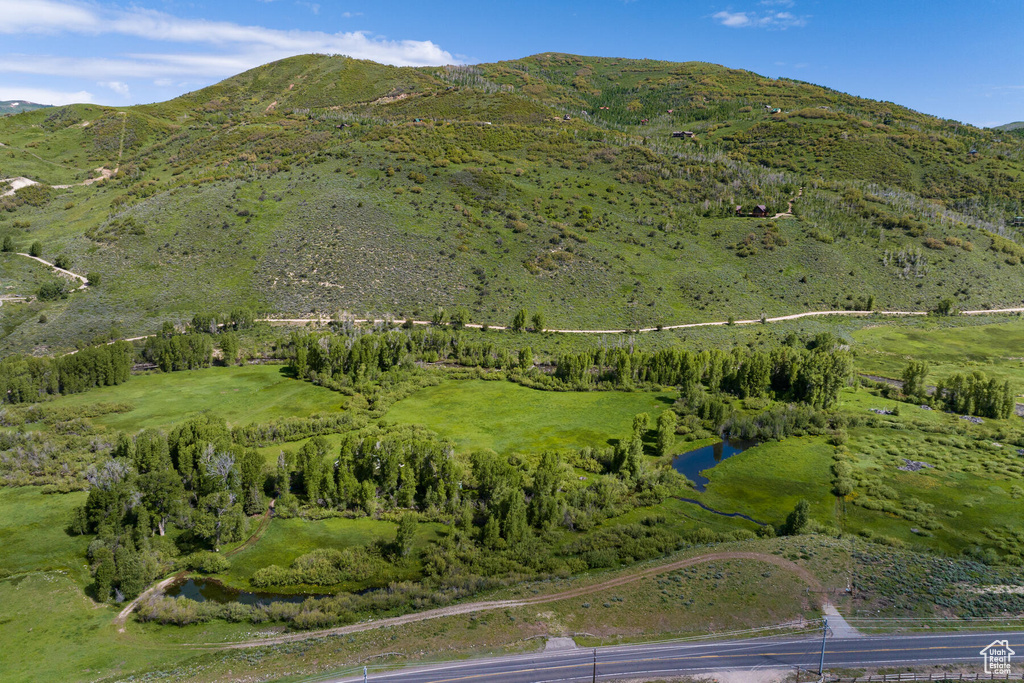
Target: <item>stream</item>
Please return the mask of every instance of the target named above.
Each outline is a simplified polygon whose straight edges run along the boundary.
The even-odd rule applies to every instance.
[[[673,468],[694,483],[694,489],[698,492],[704,492],[709,481],[707,477],[703,476],[702,472],[715,466],[722,461],[755,446],[759,442],[727,439],[721,442],[696,449],[676,456],[672,462]],[[723,512],[710,507],[699,500],[676,496],[678,500],[696,505],[707,511],[717,515],[734,518],[741,518],[762,526],[768,526],[764,523],[739,512]]]
[[[210,601],[220,603],[238,602],[246,605],[265,604],[276,602],[300,603],[309,598],[318,598],[327,596],[312,594],[291,594],[256,592],[249,592],[231,588],[215,580],[200,578],[189,578],[184,581],[171,586],[164,592],[167,597],[182,597],[199,602]]]

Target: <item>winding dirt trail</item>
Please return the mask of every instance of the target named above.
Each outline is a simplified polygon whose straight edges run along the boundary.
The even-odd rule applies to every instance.
[[[661,565],[646,568],[597,583],[547,595],[518,599],[472,602],[328,629],[283,634],[266,638],[228,643],[198,643],[192,647],[214,649],[240,649],[293,642],[328,636],[336,636],[424,621],[451,616],[537,605],[580,597],[622,586],[678,569],[714,561],[731,560],[748,560],[768,563],[793,573],[809,585],[814,595],[820,595],[825,589],[817,578],[807,569],[779,556],[762,553],[735,551],[726,551],[696,556]],[[825,603],[819,598],[820,606]]]
[[[88,283],[88,279],[84,276],[65,269],[59,268],[54,264],[41,258],[25,253],[18,252],[18,255],[34,260],[47,266],[62,275],[80,281],[81,284],[77,287],[78,290],[85,289]]]
[[[572,334],[605,334],[646,333],[658,331],[715,326],[746,325],[794,320],[806,317],[841,316],[864,317],[873,315],[894,316],[925,316],[929,313],[925,311],[894,311],[830,310],[828,311],[813,311],[774,317],[742,320],[702,322],[639,328],[630,330],[618,329],[563,329],[545,328],[545,332]],[[262,318],[260,322],[288,325],[301,325],[311,323],[324,324],[332,321],[327,316],[314,318]],[[432,325],[432,321],[416,320],[390,320],[370,318],[353,318],[350,322],[364,324],[383,324],[387,323],[421,325]],[[964,315],[978,315],[986,313],[999,313],[1024,312],[1024,308],[977,311],[964,311]],[[507,330],[507,326],[487,324],[487,328],[493,330]],[[464,327],[479,329],[486,325],[478,323],[467,323]]]

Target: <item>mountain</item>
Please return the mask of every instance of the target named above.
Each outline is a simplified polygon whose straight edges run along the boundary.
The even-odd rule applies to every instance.
[[[52,106],[34,103],[22,100],[9,100],[7,101],[0,101],[0,115],[7,115],[47,108]]]
[[[994,127],[993,130],[1010,131],[1014,131],[1019,129],[1024,128],[1024,121],[1017,121]]]
[[[1012,217],[1024,214],[1024,140],[806,83],[701,62],[677,63],[547,53],[508,62],[441,68],[399,68],[341,57],[306,55],[271,63],[164,103],[125,108],[77,105],[23,113],[0,121],[0,177],[27,177],[42,183],[0,198],[0,237],[10,236],[19,252],[38,240],[47,259],[63,254],[75,272],[100,274],[101,284],[54,302],[0,307],[0,346],[10,349],[62,349],[112,329],[143,335],[164,322],[246,305],[290,316],[337,312],[429,316],[438,308],[466,307],[472,320],[504,325],[520,307],[542,311],[550,327],[603,329],[782,314],[839,307],[927,309],[950,297],[959,308],[1020,306],[1024,255]],[[3,253],[8,294],[32,294],[45,274],[25,258]],[[785,214],[775,221],[750,216],[759,204],[771,215]]]

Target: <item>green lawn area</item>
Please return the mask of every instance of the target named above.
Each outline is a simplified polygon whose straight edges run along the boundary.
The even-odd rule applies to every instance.
[[[546,449],[608,446],[608,440],[629,435],[635,414],[648,412],[654,420],[676,398],[673,393],[573,392],[547,392],[530,389],[509,382],[473,380],[447,382],[421,390],[394,405],[385,417],[389,422],[422,424],[454,440],[462,450],[490,448],[499,452],[511,451],[534,452]]]
[[[898,378],[910,360],[922,360],[928,362],[930,370],[927,380],[928,385],[955,372],[980,370],[1001,380],[1011,380],[1018,395],[1024,390],[1024,320],[1004,323],[947,327],[934,322],[912,327],[881,325],[852,332],[857,359],[857,371]]]
[[[226,583],[250,590],[249,580],[257,570],[272,564],[287,567],[298,557],[319,548],[343,549],[348,547],[369,545],[378,541],[390,542],[394,540],[397,528],[396,523],[368,518],[337,518],[315,521],[275,518],[258,542],[231,558],[231,567],[228,572],[217,577]],[[364,586],[345,586],[314,589],[313,592],[334,592],[339,589],[350,590],[383,586],[393,580],[415,580],[419,578],[420,566],[415,558],[389,576],[376,578]],[[443,527],[439,524],[419,523],[414,541],[415,550],[410,554],[411,559],[418,557],[418,550],[437,537],[437,532]],[[303,592],[302,587],[288,587],[296,592]]]
[[[42,495],[36,487],[0,488],[0,606],[0,637],[5,645],[4,655],[0,657],[0,681],[66,680],[94,680],[102,675],[131,671],[181,660],[190,654],[171,648],[156,649],[156,639],[130,640],[118,636],[112,622],[118,607],[96,605],[82,590],[90,581],[85,553],[90,538],[68,536],[65,532],[71,509],[84,502],[86,494]]]
[[[240,425],[292,416],[304,416],[320,412],[337,412],[340,408],[341,394],[285,376],[281,365],[255,365],[236,367],[217,367],[199,370],[134,376],[126,383],[120,386],[95,389],[86,393],[62,397],[53,402],[53,406],[80,406],[103,402],[124,402],[134,404],[134,410],[95,418],[94,422],[116,429],[130,431],[151,427],[166,429],[190,416],[205,412],[224,417],[230,425]]]
[[[68,536],[64,530],[71,516],[72,509],[85,503],[86,493],[77,493],[62,495],[42,495],[37,487],[0,488],[0,547],[4,548],[0,556],[0,577],[11,576],[28,572],[58,570],[71,572],[75,576],[87,576],[85,554],[88,538]]]
[[[780,524],[801,499],[806,499],[811,505],[811,517],[825,524],[835,525],[835,498],[830,491],[832,450],[823,437],[793,437],[780,442],[768,442],[754,447],[723,461],[703,474],[710,480],[705,492],[691,496],[722,512],[739,512],[765,523]]]

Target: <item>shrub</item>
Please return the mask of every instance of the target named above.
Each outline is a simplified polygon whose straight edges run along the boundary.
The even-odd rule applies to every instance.
[[[39,257],[42,255],[43,251],[42,245],[40,241],[36,241],[31,244],[29,251],[29,254],[34,257]]]
[[[188,569],[206,574],[219,573],[225,572],[230,566],[230,562],[222,555],[218,553],[207,551],[202,551],[191,554],[184,559],[184,566]]]
[[[36,296],[43,301],[53,301],[66,298],[67,294],[62,283],[58,281],[50,281],[43,284],[39,289]]]

